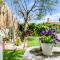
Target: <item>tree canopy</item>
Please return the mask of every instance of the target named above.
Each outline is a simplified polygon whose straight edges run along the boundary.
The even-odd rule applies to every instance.
[[[16,11],[18,15],[23,17],[24,19],[28,18],[29,21],[33,15],[33,19],[37,14],[37,18],[40,18],[46,14],[52,11],[52,10],[56,4],[57,2],[57,0],[13,0],[13,3]],[[29,16],[27,16],[27,15],[28,15]]]

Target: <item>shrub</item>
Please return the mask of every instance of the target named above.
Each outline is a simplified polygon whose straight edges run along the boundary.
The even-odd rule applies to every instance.
[[[18,38],[15,42],[15,45],[18,46],[21,44],[21,40],[19,39]]]
[[[0,4],[4,3],[3,2],[3,0],[0,0]]]

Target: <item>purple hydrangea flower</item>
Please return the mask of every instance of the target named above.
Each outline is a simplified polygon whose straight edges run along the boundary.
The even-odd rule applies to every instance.
[[[55,39],[57,42],[59,40],[56,36]]]
[[[47,38],[48,36],[52,37],[50,38],[54,40],[52,41],[56,44],[58,42],[60,42],[60,41],[57,37],[54,32],[56,31],[52,29],[49,29],[47,33],[45,30],[43,30],[40,32],[41,36],[47,36],[44,38]],[[43,40],[45,39],[41,37],[41,38],[38,39],[43,43],[46,42]]]
[[[55,44],[56,43],[59,42],[59,38],[58,40],[57,35],[54,39]]]
[[[42,35],[45,35],[46,33],[47,32],[43,30],[39,33]]]
[[[48,30],[47,35],[51,35],[54,34],[55,30],[50,30],[52,29]]]

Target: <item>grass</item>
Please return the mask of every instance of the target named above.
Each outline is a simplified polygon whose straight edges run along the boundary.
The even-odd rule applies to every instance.
[[[18,51],[14,50],[4,50],[3,53],[3,60],[23,60],[23,56],[25,51],[23,50],[16,50]],[[40,44],[38,38],[28,38],[28,47],[36,46],[40,46]]]
[[[28,47],[36,46],[40,46],[40,43],[38,38],[28,38]]]

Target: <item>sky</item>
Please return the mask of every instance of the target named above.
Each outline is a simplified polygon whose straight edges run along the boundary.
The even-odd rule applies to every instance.
[[[47,18],[51,18],[48,20],[54,22],[59,22],[60,14],[60,0],[58,0],[58,4],[55,6],[55,10],[53,11],[51,15],[48,14],[44,16],[41,20],[33,20],[29,21],[32,23],[36,23],[39,24],[37,23],[47,22]],[[12,11],[14,16],[18,18],[19,22],[23,23],[23,19],[16,15],[16,13],[14,9],[13,8],[14,6],[12,4],[12,0],[5,0],[5,2]],[[31,2],[30,2],[31,4],[33,3]]]

